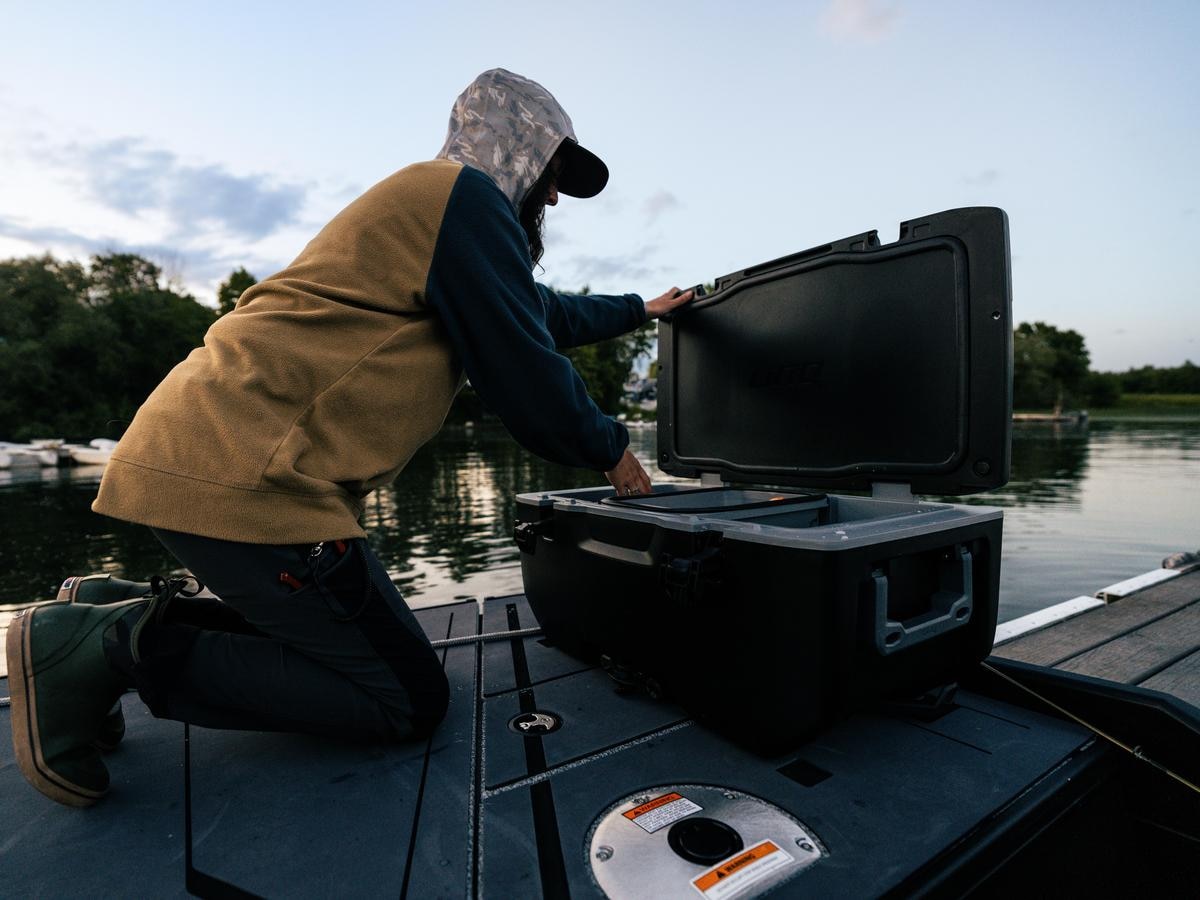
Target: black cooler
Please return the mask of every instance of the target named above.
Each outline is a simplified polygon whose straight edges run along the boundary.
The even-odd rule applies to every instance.
[[[1011,292],[1007,217],[1000,209],[967,207],[902,223],[898,242],[881,246],[874,231],[721,277],[711,291],[660,325],[657,464],[669,475],[700,478],[700,484],[658,484],[650,495],[616,497],[611,487],[518,495],[517,536],[527,597],[550,642],[585,659],[602,661],[619,680],[672,697],[703,722],[762,752],[782,751],[856,708],[885,699],[907,700],[951,682],[990,653],[996,624],[1002,524],[1000,509],[918,499],[915,494],[962,495],[999,487],[1008,479],[1011,411]]]

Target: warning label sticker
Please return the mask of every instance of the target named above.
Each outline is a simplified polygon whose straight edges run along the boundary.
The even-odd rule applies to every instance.
[[[695,812],[702,810],[701,806],[675,792],[662,795],[623,813],[623,816],[649,833],[653,833]]]
[[[792,857],[772,841],[767,840],[746,851],[738,854],[725,862],[692,880],[692,884],[706,900],[726,900],[750,885],[765,878],[794,861]]]

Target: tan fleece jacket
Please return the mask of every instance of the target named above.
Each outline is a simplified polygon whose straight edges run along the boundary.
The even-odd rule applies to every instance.
[[[438,431],[464,379],[438,316],[425,303],[425,288],[444,209],[462,165],[437,159],[405,168],[373,187],[332,220],[287,268],[246,291],[235,310],[216,321],[200,346],[169,374],[138,412],[106,470],[93,509],[99,513],[160,528],[249,543],[302,543],[363,535],[357,521],[363,495],[392,480],[419,447]]]

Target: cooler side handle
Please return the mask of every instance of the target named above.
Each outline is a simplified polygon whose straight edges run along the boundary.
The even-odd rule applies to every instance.
[[[904,622],[898,622],[888,618],[888,576],[878,568],[872,574],[874,585],[874,645],[879,654],[886,656],[944,633],[967,625],[971,620],[973,593],[973,561],[968,547],[958,546],[958,565],[945,581],[942,588],[932,598],[931,611]]]
[[[568,513],[560,519],[569,540],[582,552],[598,557],[641,567],[649,568],[657,566],[661,561],[662,545],[665,537],[664,530],[656,527],[647,548],[643,550],[625,547],[607,542],[591,536],[586,515],[581,513]]]
[[[661,535],[656,532],[649,549],[642,551],[623,547],[609,543],[590,537],[579,540],[577,544],[578,549],[591,555],[643,567],[652,567],[658,564],[659,556],[658,551],[661,544]]]

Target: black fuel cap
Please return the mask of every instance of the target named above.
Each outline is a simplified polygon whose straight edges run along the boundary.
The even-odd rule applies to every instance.
[[[721,821],[700,817],[689,817],[674,824],[668,832],[668,844],[676,854],[690,862],[702,865],[714,864],[742,850],[744,846],[742,839],[736,830]]]

